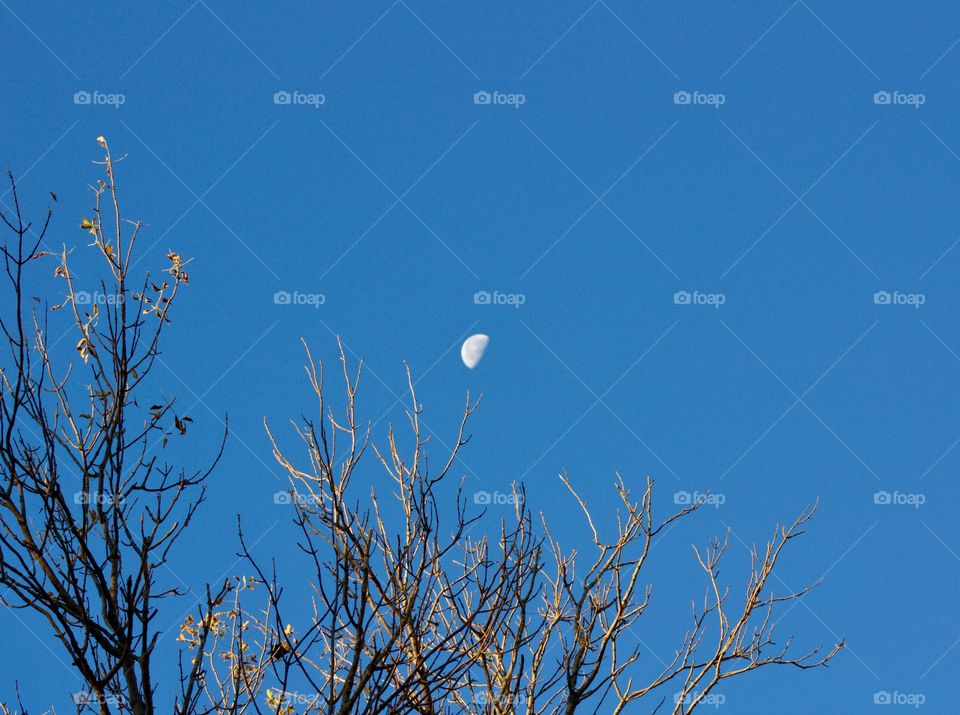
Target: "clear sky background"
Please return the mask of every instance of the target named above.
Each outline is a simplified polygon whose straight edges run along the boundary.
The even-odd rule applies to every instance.
[[[182,543],[165,577],[201,593],[203,583],[236,570],[235,514],[262,558],[291,552],[290,507],[272,502],[286,482],[270,456],[263,419],[294,446],[284,421],[314,408],[301,368],[303,336],[319,358],[336,359],[335,334],[368,363],[359,406],[380,439],[403,416],[404,360],[412,367],[438,461],[454,433],[466,389],[484,396],[458,470],[473,491],[504,492],[522,478],[533,506],[567,531],[571,547],[584,544],[575,504],[556,479],[563,467],[600,515],[611,513],[615,469],[637,489],[653,475],[660,514],[674,509],[674,493],[714,491],[724,502],[684,521],[659,542],[650,574],[655,604],[639,624],[647,672],[656,671],[687,628],[689,602],[706,588],[689,545],[732,529],[725,574],[738,597],[751,544],[819,498],[819,515],[781,563],[779,589],[825,582],[786,613],[776,630],[802,647],[849,640],[829,671],[768,670],[723,687],[724,711],[740,713],[871,713],[876,692],[923,695],[927,712],[957,711],[960,628],[952,609],[960,583],[960,527],[956,518],[960,448],[959,204],[960,174],[960,5],[948,2],[684,2],[438,3],[421,0],[313,4],[175,2],[108,8],[96,3],[1,1],[5,64],[0,77],[0,159],[20,177],[23,203],[39,212],[59,194],[51,242],[81,245],[77,222],[92,204],[86,185],[98,178],[96,136],[105,134],[116,157],[127,215],[147,222],[144,265],[162,269],[169,248],[195,260],[156,378],[195,418],[187,463],[202,465],[228,413],[232,433],[198,525]],[[10,697],[17,676],[27,705],[64,711],[79,683],[63,663],[44,624],[31,613],[3,611],[0,694]],[[485,360],[472,372],[459,362],[459,343],[475,331],[492,336]],[[161,660],[174,664],[176,621],[194,599],[190,595],[162,615],[172,629],[160,642]],[[478,290],[523,297],[521,306],[474,303]],[[277,91],[323,96],[323,105],[274,103]],[[523,104],[475,104],[476,92],[523,95]],[[323,305],[275,303],[278,291],[323,296]],[[923,505],[874,503],[881,491]],[[370,461],[369,481],[384,480]]]

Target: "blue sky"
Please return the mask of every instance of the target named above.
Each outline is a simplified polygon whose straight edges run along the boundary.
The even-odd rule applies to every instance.
[[[261,556],[290,551],[289,508],[272,503],[284,483],[270,455],[262,420],[290,439],[284,421],[311,409],[299,338],[327,361],[336,358],[335,334],[368,363],[360,407],[380,438],[403,414],[403,360],[410,362],[438,453],[451,440],[466,389],[484,396],[460,465],[470,491],[504,491],[521,478],[535,507],[568,528],[572,547],[582,538],[574,503],[555,478],[561,468],[601,514],[612,504],[614,471],[636,486],[653,475],[662,513],[673,509],[675,493],[713,490],[724,500],[673,529],[656,548],[654,605],[639,628],[653,669],[687,627],[687,604],[704,590],[690,546],[732,528],[728,573],[736,594],[751,543],[819,497],[819,514],[782,563],[783,588],[825,580],[777,625],[804,646],[847,638],[849,647],[826,672],[766,671],[724,688],[724,710],[739,713],[872,712],[876,692],[922,695],[927,712],[955,711],[960,628],[946,610],[960,586],[960,532],[955,515],[960,457],[960,328],[958,322],[960,143],[960,6],[950,3],[781,1],[752,3],[435,3],[413,0],[291,6],[201,0],[117,8],[5,0],[0,10],[8,66],[0,77],[2,161],[19,176],[26,205],[41,210],[51,190],[60,196],[51,240],[74,245],[97,173],[95,136],[105,135],[118,156],[126,213],[147,223],[144,265],[162,266],[168,248],[193,258],[191,279],[156,377],[195,417],[195,439],[183,457],[200,464],[228,413],[232,432],[199,527],[185,539],[167,577],[196,590],[235,567],[234,519],[240,512]],[[50,651],[51,637],[32,614],[1,612],[0,629],[16,647],[0,650],[0,694],[10,696],[17,675],[27,704],[63,707],[79,683]],[[459,361],[459,343],[476,331],[492,336],[487,356],[474,372]],[[484,290],[523,305],[474,303]],[[161,653],[175,654],[174,630],[161,641]],[[289,304],[275,302],[277,292],[299,295]]]

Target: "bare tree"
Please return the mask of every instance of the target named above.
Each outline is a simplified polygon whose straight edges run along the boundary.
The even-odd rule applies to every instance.
[[[431,472],[411,373],[407,449],[391,426],[384,449],[370,441],[370,427],[359,421],[355,406],[362,366],[351,372],[343,348],[340,350],[346,407],[338,413],[325,400],[322,366],[317,366],[308,351],[307,375],[318,409],[316,418],[293,424],[306,453],[303,467],[283,450],[268,427],[276,461],[287,471],[300,546],[309,559],[312,608],[290,612],[274,569],[263,569],[244,546],[245,555],[257,574],[256,587],[265,589],[266,606],[254,621],[257,637],[240,679],[214,691],[210,703],[215,710],[229,699],[230,713],[261,696],[275,709],[270,712],[399,713],[481,712],[495,715],[636,711],[633,703],[647,697],[657,711],[667,699],[662,693],[669,688],[672,713],[689,713],[706,700],[721,681],[770,665],[824,667],[844,647],[840,642],[824,653],[818,647],[796,654],[789,639],[779,647],[772,636],[776,605],[801,598],[808,590],[775,594],[769,582],[785,545],[800,534],[815,509],[806,510],[791,525],[779,527],[762,550],[753,549],[752,568],[742,601],[734,603],[718,574],[729,539],[712,541],[704,552],[693,550],[706,575],[706,596],[679,639],[672,659],[661,671],[644,673],[630,633],[651,603],[651,586],[641,579],[656,538],[667,526],[697,511],[703,500],[657,520],[653,513],[653,481],[648,478],[637,500],[623,479],[616,479],[621,505],[612,535],[597,527],[585,500],[574,491],[567,474],[559,477],[580,507],[593,539],[590,549],[582,556],[564,549],[542,514],[535,520],[520,485],[514,485],[511,517],[501,520],[495,536],[472,535],[483,532],[482,513],[468,513],[462,480],[455,493],[444,498],[441,488],[467,441],[466,425],[477,405],[468,395],[455,442],[438,471]],[[374,489],[364,499],[350,486],[369,451],[392,481],[393,503],[382,503]],[[221,658],[207,650],[209,673],[225,672],[237,679],[238,652],[251,651],[235,645]],[[219,616],[235,622],[245,611],[235,606]],[[288,683],[307,690],[288,692]]]
[[[91,187],[95,203],[90,217],[81,221],[82,235],[90,234],[95,258],[85,256],[87,269],[100,272],[101,280],[78,285],[67,245],[58,254],[44,250],[52,212],[36,225],[24,218],[16,185],[10,174],[13,211],[0,213],[8,233],[2,249],[11,312],[0,317],[0,326],[7,349],[0,375],[0,460],[3,472],[0,488],[0,597],[5,606],[39,612],[87,687],[90,708],[102,712],[154,713],[152,658],[158,635],[155,619],[158,601],[178,592],[163,583],[159,573],[177,539],[189,525],[203,497],[203,483],[210,470],[188,471],[166,464],[161,457],[169,435],[186,433],[190,418],[177,416],[173,400],[158,396],[144,402],[155,387],[147,381],[179,290],[187,283],[186,262],[171,251],[162,279],[132,273],[141,224],[123,219],[115,179],[115,163],[102,136],[104,178]],[[28,276],[47,265],[62,286],[60,304],[49,306],[28,291]],[[68,339],[73,355],[56,351]]]
[[[179,683],[167,683],[177,715],[260,713],[371,714],[637,712],[691,713],[726,679],[775,664],[807,669],[826,665],[844,645],[796,651],[791,641],[774,642],[775,610],[809,591],[775,593],[770,582],[785,546],[802,533],[815,508],[808,509],[752,553],[752,568],[739,600],[719,578],[729,536],[693,553],[705,573],[705,598],[692,606],[690,621],[679,625],[672,661],[650,672],[631,636],[654,599],[646,567],[656,544],[672,524],[695,513],[703,502],[655,517],[653,480],[635,486],[617,476],[618,513],[599,524],[566,473],[559,475],[591,536],[582,554],[561,543],[543,514],[533,514],[522,484],[513,485],[510,513],[493,528],[482,510],[469,509],[463,481],[454,481],[459,452],[470,441],[466,426],[479,403],[468,394],[452,448],[433,466],[412,377],[407,369],[410,400],[404,430],[389,429],[381,446],[355,410],[363,365],[351,368],[341,344],[340,369],[346,399],[339,408],[326,401],[323,367],[307,352],[306,372],[316,412],[293,425],[304,455],[297,459],[267,427],[274,456],[289,477],[294,531],[308,577],[280,575],[278,565],[255,559],[238,524],[240,550],[253,574],[206,586],[204,602],[180,626]],[[24,219],[12,177],[13,211],[1,214],[9,235],[2,249],[13,309],[0,323],[8,348],[0,373],[0,586],[4,605],[39,612],[90,692],[77,711],[148,714],[169,709],[157,701],[157,602],[179,594],[159,577],[175,543],[196,516],[211,467],[188,471],[161,460],[167,441],[187,433],[190,421],[148,380],[178,292],[187,282],[186,261],[171,251],[163,279],[133,275],[140,224],[122,218],[108,143],[100,137],[106,179],[92,187],[96,206],[80,227],[90,234],[102,277],[94,286],[102,300],[87,300],[72,268],[70,248],[44,250],[51,214],[36,226]],[[51,308],[29,293],[26,277],[46,260],[64,287],[65,300]],[[370,465],[390,478],[389,498],[363,486]],[[50,337],[61,317],[71,338],[66,357]],[[284,594],[306,587],[310,607]]]

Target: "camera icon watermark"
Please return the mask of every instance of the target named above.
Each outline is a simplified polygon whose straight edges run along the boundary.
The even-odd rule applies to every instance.
[[[902,493],[898,491],[890,492],[882,490],[874,493],[872,502],[876,505],[911,506],[918,510],[926,501],[926,496],[922,493]]]
[[[80,491],[73,494],[73,503],[79,505],[98,505],[102,506],[119,505],[125,500],[123,494],[112,494],[100,492],[86,492]]]
[[[99,705],[110,706],[114,708],[122,708],[125,702],[123,698],[113,695],[98,695],[92,692],[75,692],[71,694],[71,698],[74,704],[80,706],[90,706]]]
[[[289,491],[278,491],[273,494],[273,504],[283,506],[296,504],[300,506],[314,505],[320,502],[320,497],[312,494],[302,494]]]
[[[513,492],[507,493],[496,491],[491,492],[483,490],[474,493],[473,498],[474,504],[484,506],[492,505],[497,506],[502,506],[506,505],[513,506],[523,503],[522,495]]]
[[[526,102],[526,96],[522,93],[505,93],[497,91],[492,92],[482,90],[474,93],[472,102],[476,105],[498,105],[511,106],[518,109]]]
[[[726,501],[725,495],[721,493],[703,492],[696,491],[692,492],[682,490],[674,493],[673,498],[675,504],[682,506],[690,506],[701,503],[719,509]]]
[[[719,708],[726,703],[726,698],[724,694],[711,692],[704,695],[699,701],[700,706]],[[684,694],[683,691],[678,691],[673,694],[673,698],[675,705],[682,705],[687,706],[692,705],[697,698],[700,697],[701,693],[693,691]]]
[[[674,93],[673,98],[674,105],[691,106],[711,106],[717,109],[725,103],[726,99],[725,95],[721,93],[705,93],[697,91],[687,91],[681,90]]]
[[[876,705],[906,705],[918,708],[922,706],[926,700],[925,694],[921,693],[902,693],[898,691],[882,691],[876,691],[873,695],[873,703]]]
[[[473,294],[473,302],[477,305],[504,305],[511,306],[517,309],[526,302],[526,296],[522,293],[502,293],[498,291],[489,292],[481,289]]]
[[[674,293],[673,300],[674,304],[679,305],[706,305],[714,307],[716,309],[726,303],[726,296],[722,293],[704,293],[697,291],[688,291],[682,290]]]
[[[286,91],[282,90],[274,93],[272,102],[276,105],[309,106],[318,109],[326,102],[326,98],[324,94],[320,93],[305,93],[298,91]]]
[[[922,293],[905,293],[898,291],[876,291],[873,296],[873,302],[877,305],[904,305],[911,306],[917,309],[926,302],[926,296]]]
[[[107,93],[94,90],[94,91],[81,90],[76,92],[73,97],[73,102],[75,105],[90,106],[110,106],[118,108],[126,103],[126,98],[124,94],[120,93]]]
[[[93,292],[81,290],[73,293],[74,301],[78,306],[93,305],[118,305],[124,303],[124,298],[123,294],[107,294],[97,291]]]
[[[274,293],[273,300],[274,304],[279,305],[304,305],[318,308],[326,302],[325,294],[319,293],[304,293],[297,291],[286,291],[282,290]]]
[[[278,708],[280,712],[294,712],[293,704],[298,704],[307,706],[304,712],[309,712],[320,701],[321,697],[318,693],[304,693],[278,689],[266,688],[267,704],[272,708]]]
[[[502,693],[498,695],[484,690],[475,693],[472,699],[473,704],[479,707],[480,712],[515,712],[520,710],[523,700],[523,696],[519,693],[512,697],[506,694]]]
[[[916,109],[925,104],[926,100],[925,95],[921,93],[905,93],[897,91],[890,91],[882,90],[874,93],[873,98],[873,104],[883,106],[911,106]]]

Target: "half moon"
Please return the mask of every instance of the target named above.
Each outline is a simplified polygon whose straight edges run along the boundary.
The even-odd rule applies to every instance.
[[[473,369],[482,359],[489,342],[489,337],[484,334],[476,334],[469,337],[463,344],[461,348],[461,357],[463,362],[468,368]]]

